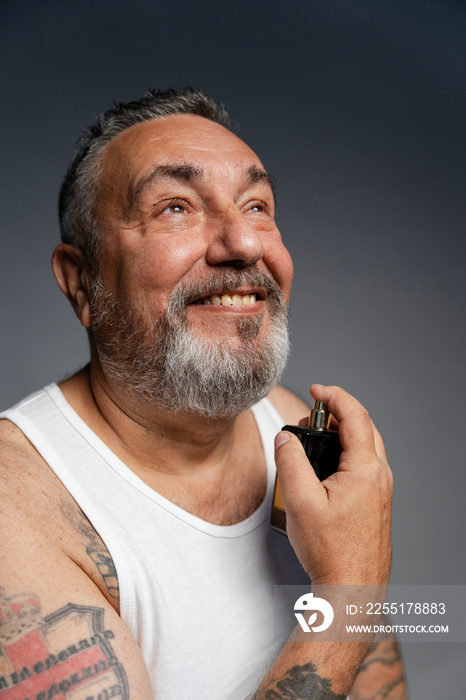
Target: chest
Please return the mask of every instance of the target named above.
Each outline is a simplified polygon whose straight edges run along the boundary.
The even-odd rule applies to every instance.
[[[276,599],[274,585],[302,582],[302,571],[288,541],[269,527],[263,506],[248,522],[234,525],[225,532],[218,528],[197,522],[192,525],[188,517],[181,518],[164,510],[154,511],[154,529],[150,536],[134,521],[131,539],[140,543],[146,538],[144,546],[126,550],[126,539],[118,542],[128,555],[122,573],[122,581],[126,578],[125,569],[131,572],[135,594],[135,606],[128,606],[122,590],[122,616],[134,633],[140,645],[153,679],[155,695],[168,699],[185,697],[189,687],[189,698],[242,700],[253,691],[266,669],[270,666],[287,637],[289,630],[284,619],[283,631],[277,632],[275,616]],[[132,617],[126,621],[125,615],[129,609]],[[291,606],[291,624],[294,619]]]
[[[263,450],[258,446],[245,459],[235,461],[221,473],[208,473],[200,476],[179,478],[175,476],[141,472],[137,475],[151,488],[166,499],[183,510],[214,525],[233,525],[246,519],[258,508],[265,498],[267,487],[267,466]]]

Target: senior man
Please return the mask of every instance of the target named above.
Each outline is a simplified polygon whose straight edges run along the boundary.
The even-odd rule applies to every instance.
[[[405,698],[401,663],[395,644],[387,642],[369,650],[367,643],[298,642],[275,639],[272,620],[274,585],[299,583],[385,585],[389,577],[391,477],[381,438],[360,403],[339,388],[313,385],[312,396],[326,402],[339,423],[342,454],[339,473],[323,485],[316,479],[295,436],[281,432],[275,442],[276,462],[288,517],[289,541],[268,526],[274,476],[273,441],[284,422],[296,423],[308,410],[301,400],[277,385],[288,355],[287,316],[293,265],[275,224],[273,183],[256,154],[230,130],[227,112],[203,92],[191,89],[149,92],[138,102],[117,105],[99,118],[82,139],[63,184],[60,200],[62,241],[53,254],[54,275],[90,338],[90,364],[74,376],[33,395],[1,416],[2,543],[0,593],[0,698],[149,699],[309,698],[317,700],[351,697]]]

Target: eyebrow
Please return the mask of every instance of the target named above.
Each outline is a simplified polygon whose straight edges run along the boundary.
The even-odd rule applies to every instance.
[[[159,179],[165,179],[170,178],[188,182],[201,178],[203,174],[203,170],[198,166],[190,164],[176,165],[171,165],[161,165],[154,168],[146,175],[136,182],[135,187],[130,191],[128,200],[129,210],[133,211],[145,190],[155,181]]]
[[[166,164],[157,166],[151,170],[148,174],[139,179],[134,187],[129,193],[128,202],[129,212],[133,212],[145,190],[156,181],[160,179],[174,179],[186,182],[191,182],[195,180],[200,180],[204,174],[204,170],[198,165],[186,163],[182,165]],[[262,182],[270,188],[275,203],[276,200],[274,180],[271,175],[254,164],[249,167],[245,170],[245,179],[247,184],[253,184]]]
[[[251,165],[246,171],[246,179],[249,183],[253,184],[257,182],[262,182],[267,185],[270,189],[272,193],[275,204],[276,202],[276,198],[275,183],[274,179],[268,172],[264,170],[255,165]]]

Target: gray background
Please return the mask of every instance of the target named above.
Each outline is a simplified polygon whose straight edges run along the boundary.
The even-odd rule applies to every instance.
[[[57,241],[56,195],[78,132],[115,99],[136,99],[148,88],[200,84],[225,103],[240,126],[239,134],[258,152],[269,171],[278,178],[279,224],[297,266],[291,317],[293,353],[284,383],[306,398],[310,382],[339,383],[353,393],[369,408],[384,436],[395,477],[393,583],[461,584],[466,575],[464,490],[466,486],[464,450],[464,284],[466,3],[458,1],[282,1],[221,3],[210,0],[174,2],[72,2],[3,2],[0,11],[2,182],[1,195],[1,406],[5,407],[48,382],[62,378],[87,361],[86,339],[50,274],[50,254]],[[404,652],[412,698],[452,700],[466,697],[465,644],[406,644]]]

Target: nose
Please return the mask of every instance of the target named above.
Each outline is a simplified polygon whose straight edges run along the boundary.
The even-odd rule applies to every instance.
[[[206,258],[208,263],[212,265],[234,265],[238,267],[245,267],[253,264],[263,257],[263,242],[259,231],[255,229],[247,219],[246,215],[237,210],[229,210],[216,217],[212,224]]]

